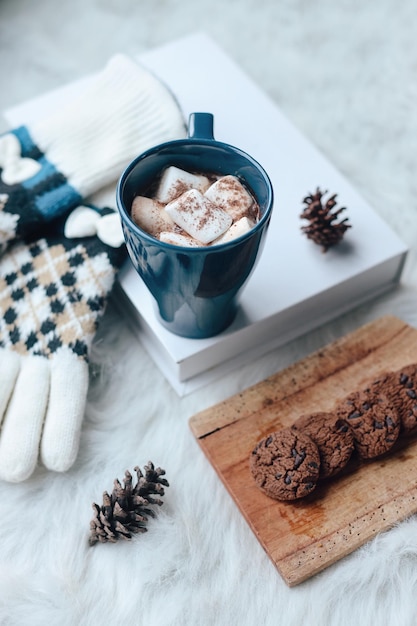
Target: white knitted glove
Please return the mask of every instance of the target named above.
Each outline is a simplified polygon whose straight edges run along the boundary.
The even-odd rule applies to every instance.
[[[85,198],[118,178],[127,164],[141,152],[159,143],[185,136],[185,127],[182,114],[175,99],[167,88],[147,70],[123,55],[115,55],[101,72],[91,79],[77,97],[40,121],[11,130],[0,137],[0,252],[5,249],[7,243],[17,237],[23,238],[34,233],[42,235],[48,222],[67,213]]]
[[[39,456],[49,470],[66,471],[76,460],[89,380],[88,354],[99,320],[103,314],[116,272],[126,256],[119,216],[111,209],[100,210],[90,207],[79,207],[68,217],[65,233],[55,234],[30,243],[14,242],[0,259],[0,418],[2,422],[0,434],[0,479],[15,482],[26,480],[35,469]]]

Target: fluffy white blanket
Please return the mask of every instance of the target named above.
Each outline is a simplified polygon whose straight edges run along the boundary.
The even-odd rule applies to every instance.
[[[166,16],[168,3],[61,2],[58,19],[50,22],[57,5],[49,0],[32,6],[25,18],[17,3],[2,3],[0,14],[1,31],[11,47],[1,61],[2,81],[11,80],[13,90],[0,101],[3,108],[35,94],[36,88],[52,86],[45,78],[65,67],[67,79],[84,73],[83,61],[88,52],[97,62],[99,46],[107,48],[103,57],[138,43],[140,49],[200,28],[202,14],[213,37],[262,85],[300,128],[324,151],[412,248],[400,288],[246,366],[188,397],[179,399],[111,304],[95,341],[91,368],[91,382],[79,457],[71,471],[57,476],[40,467],[28,481],[18,485],[0,484],[2,511],[0,526],[0,623],[9,626],[96,626],[100,625],[155,626],[300,626],[305,623],[317,626],[412,626],[417,623],[417,518],[411,517],[300,586],[290,589],[282,580],[191,435],[188,425],[190,416],[299,359],[345,333],[388,312],[417,327],[417,210],[416,203],[417,141],[415,4],[411,0],[371,2],[260,2],[225,3],[218,1],[171,3],[172,16]],[[91,506],[127,470],[150,460],[165,468],[170,485],[156,519],[149,522],[148,532],[129,542],[88,547]],[[48,28],[52,22],[56,46],[47,49],[40,68],[34,52],[52,45]],[[22,47],[21,34],[34,19],[39,26]],[[66,35],[66,25],[79,43],[76,50]],[[30,91],[21,90],[27,66]],[[70,21],[84,12],[89,19]],[[134,19],[126,17],[126,6]]]

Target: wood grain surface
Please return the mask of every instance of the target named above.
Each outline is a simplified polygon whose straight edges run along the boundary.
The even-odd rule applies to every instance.
[[[386,316],[362,327],[282,371],[215,406],[197,414],[190,419],[190,427],[198,442],[260,542],[289,586],[297,585],[337,561],[392,525],[417,511],[417,442],[413,439],[403,440],[390,454],[373,461],[365,462],[352,461],[344,475],[323,482],[306,498],[293,502],[278,502],[264,495],[256,486],[249,472],[249,456],[257,441],[273,431],[290,425],[303,413],[331,410],[345,395],[382,373],[417,361],[417,331],[396,317]]]

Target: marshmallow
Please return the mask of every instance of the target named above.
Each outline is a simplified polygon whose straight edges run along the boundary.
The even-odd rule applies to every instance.
[[[163,203],[168,203],[180,196],[183,193],[193,188],[203,193],[207,190],[210,185],[210,181],[206,176],[197,174],[192,174],[174,166],[170,166],[165,169],[161,177],[158,188],[155,195],[155,199]]]
[[[185,247],[201,247],[202,244],[189,236],[174,232],[162,231],[159,237],[160,241],[174,245]]]
[[[255,223],[246,217],[244,217],[237,221],[233,223],[229,229],[221,236],[219,238],[212,242],[212,245],[216,245],[226,243],[243,235],[249,231],[254,227]]]
[[[165,211],[171,216],[175,223],[190,235],[202,243],[207,244],[221,236],[232,224],[232,219],[230,215],[214,204],[210,200],[194,188],[182,194],[179,198],[166,205]]]
[[[215,204],[231,215],[234,222],[245,216],[253,203],[253,199],[236,176],[231,175],[227,175],[220,178],[210,186],[208,190],[205,192],[205,196]]]
[[[131,216],[134,222],[143,230],[154,236],[158,236],[160,232],[172,229],[174,227],[174,223],[168,213],[166,213],[164,205],[152,199],[142,196],[136,196],[132,202]]]

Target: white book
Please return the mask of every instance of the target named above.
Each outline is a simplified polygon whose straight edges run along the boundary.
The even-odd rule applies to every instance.
[[[155,313],[154,300],[128,260],[121,272],[115,290],[115,301],[138,337],[179,395],[185,395],[228,371],[289,341],[395,286],[399,281],[407,252],[406,245],[356,191],[345,177],[290,123],[267,95],[206,35],[198,33],[146,53],[138,59],[171,88],[188,119],[189,113],[203,111],[214,113],[214,138],[243,149],[259,161],[269,174],[274,188],[275,199],[273,213],[264,248],[255,270],[241,294],[239,311],[232,325],[218,336],[206,339],[187,339],[172,334],[160,324]],[[317,188],[337,194],[338,205],[347,207],[342,215],[348,217],[351,226],[342,242],[325,253],[301,232],[302,199]],[[6,118],[14,125],[28,121],[52,107],[70,91],[79,88],[80,81],[7,111]],[[111,188],[107,200],[114,204],[115,188]]]

